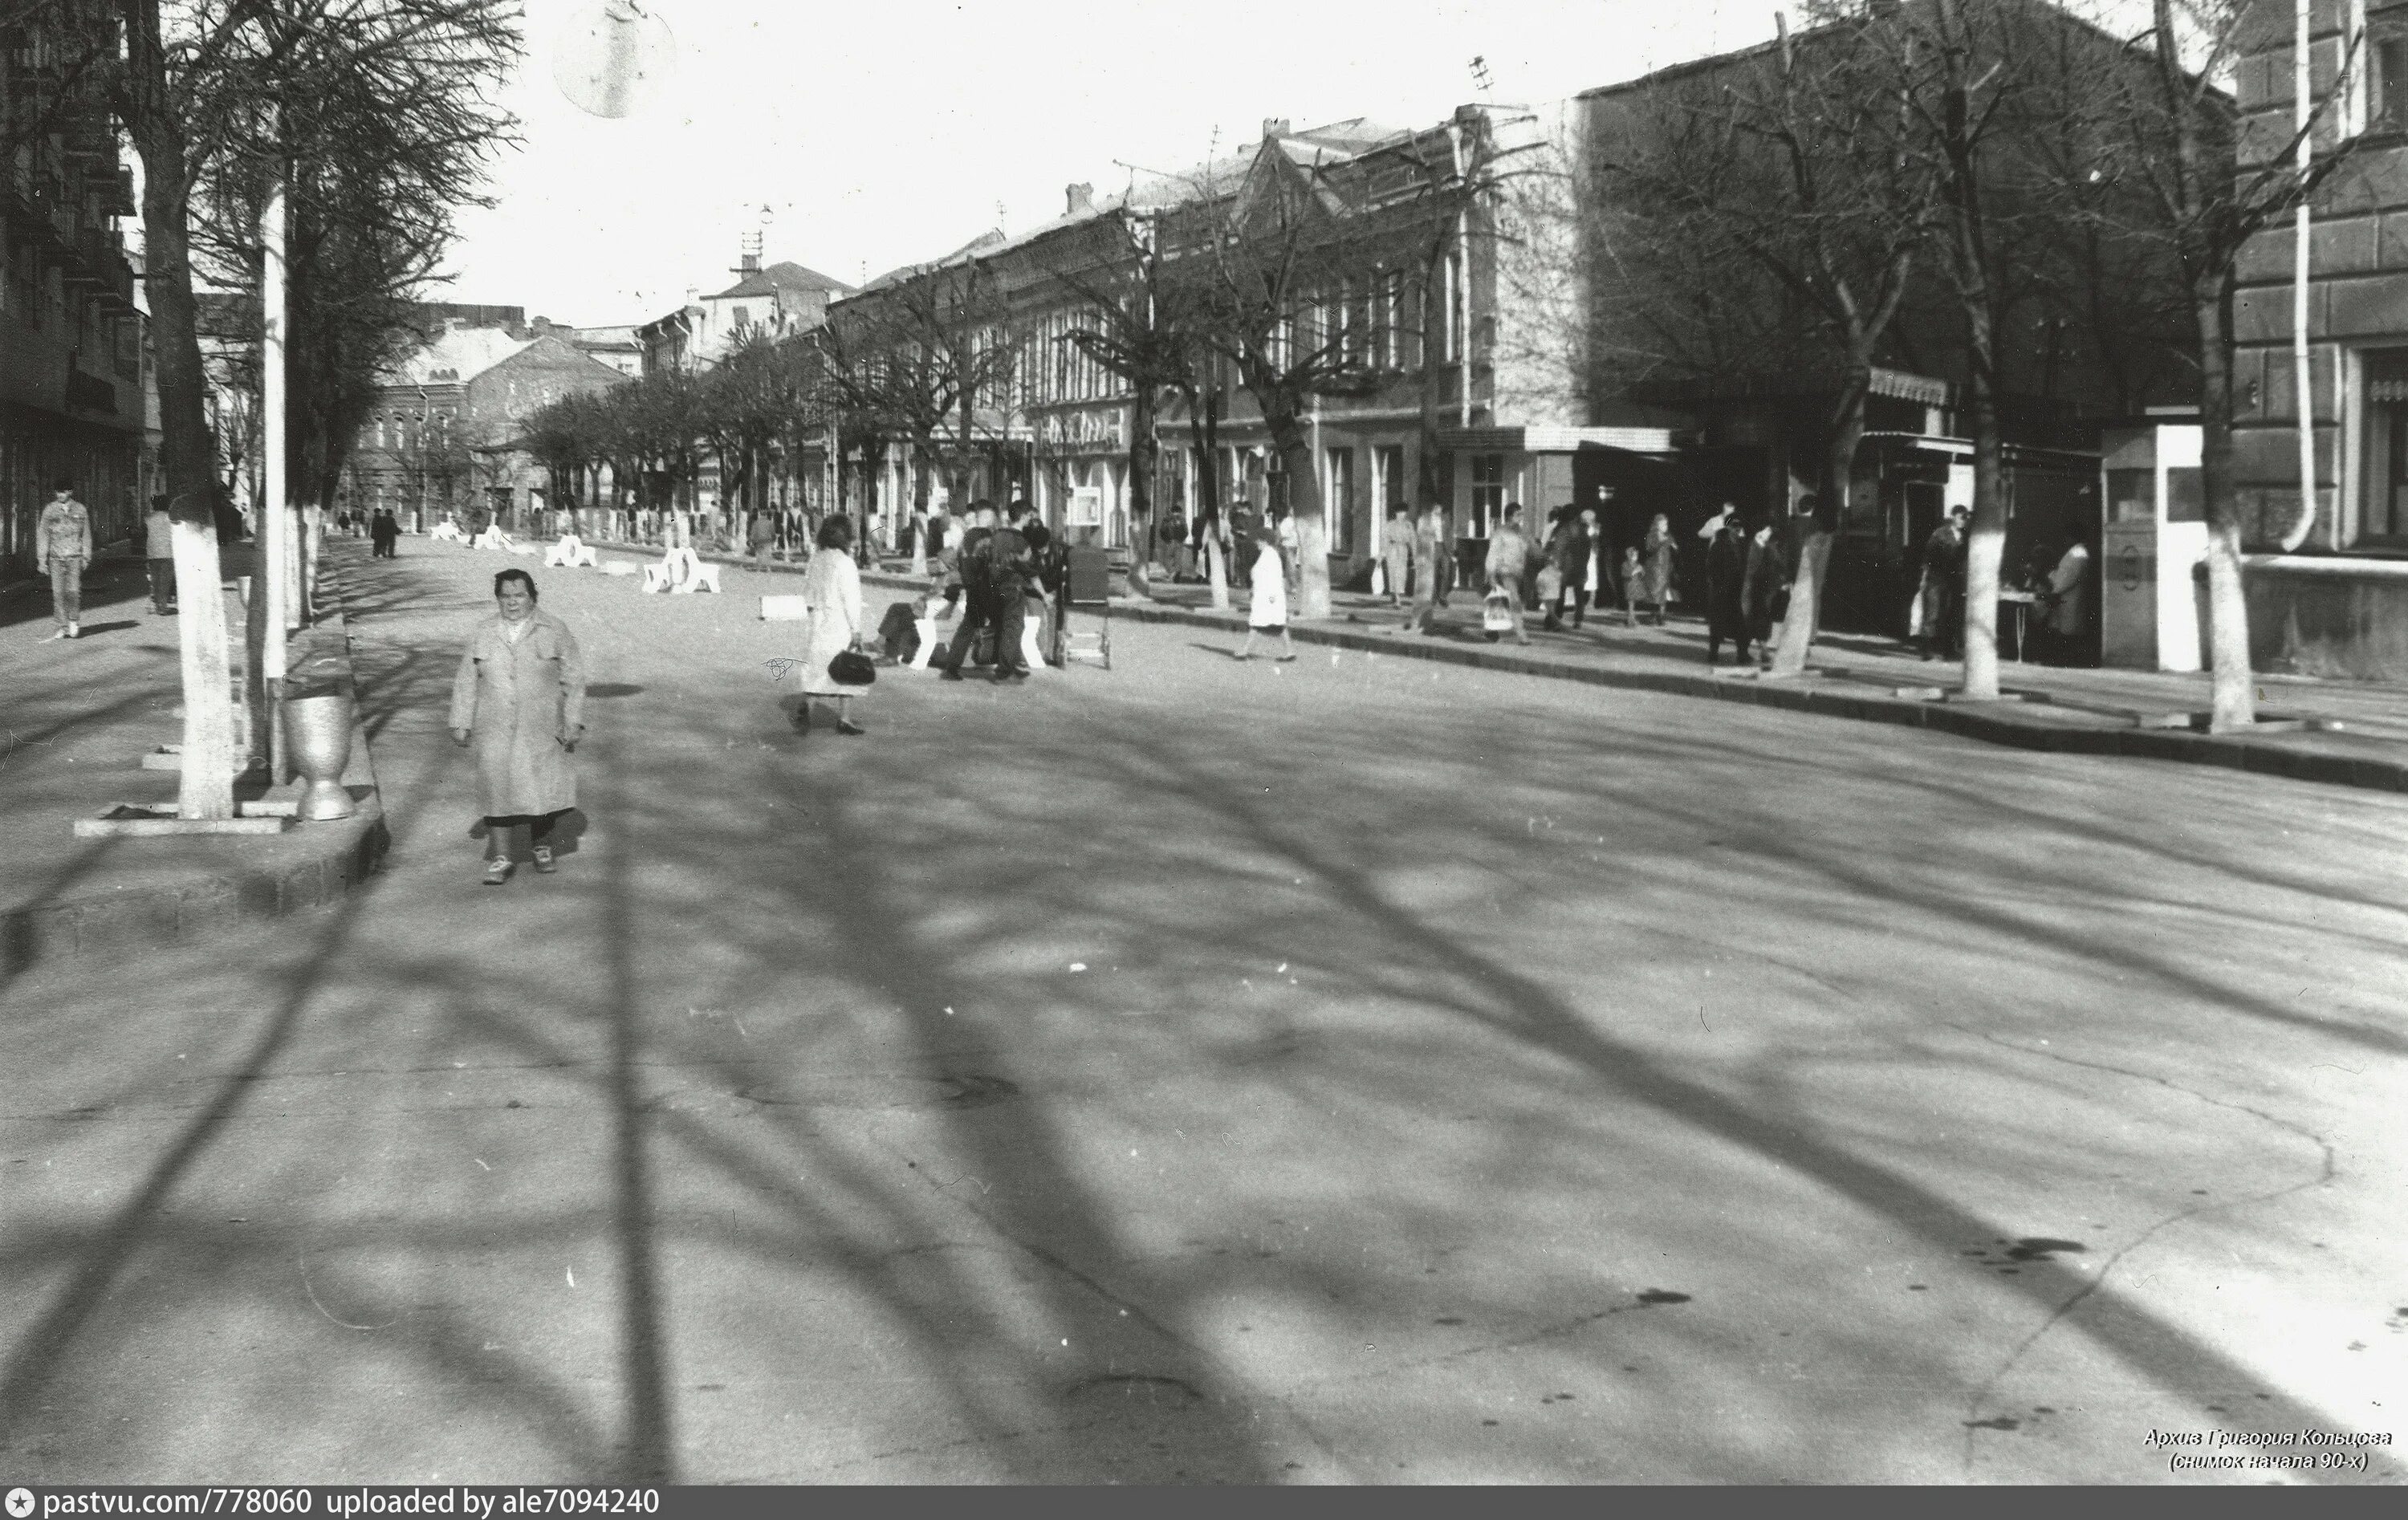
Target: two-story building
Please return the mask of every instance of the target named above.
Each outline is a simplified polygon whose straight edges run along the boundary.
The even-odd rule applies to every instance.
[[[343,505],[366,510],[391,509],[412,532],[430,527],[447,513],[463,518],[480,509],[506,525],[529,525],[547,504],[548,472],[519,445],[526,418],[564,395],[602,390],[627,381],[628,375],[588,351],[571,328],[468,325],[453,318],[384,378],[347,467]]]

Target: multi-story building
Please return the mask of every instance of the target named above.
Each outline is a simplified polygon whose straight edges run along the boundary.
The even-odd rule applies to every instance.
[[[155,470],[155,456],[145,457],[150,416],[146,323],[117,219],[136,214],[132,181],[105,107],[79,95],[43,24],[30,20],[7,29],[0,69],[0,557],[11,572],[31,570],[35,524],[56,480],[71,480],[103,543],[126,538],[137,529]]]
[[[431,525],[448,513],[463,517],[480,508],[507,526],[544,509],[547,474],[517,446],[527,416],[566,394],[601,390],[626,380],[627,375],[585,351],[569,329],[466,325],[456,317],[400,364],[382,384],[346,468],[343,504],[365,510],[390,509],[415,531]]]
[[[1494,351],[1498,320],[1494,236],[1484,210],[1459,230],[1451,212],[1458,147],[1489,132],[1487,112],[1469,107],[1443,124],[1408,131],[1356,119],[1297,131],[1285,120],[1266,121],[1261,139],[1182,174],[1142,176],[1122,195],[1097,198],[1087,184],[1068,186],[1063,215],[1010,237],[993,231],[939,258],[882,276],[834,312],[909,302],[905,287],[918,286],[923,308],[968,299],[980,332],[960,346],[980,376],[966,459],[958,422],[937,429],[931,460],[894,434],[848,443],[848,505],[893,542],[919,499],[941,500],[946,480],[963,480],[971,496],[1000,500],[1022,489],[1054,528],[1131,549],[1132,437],[1150,409],[1158,449],[1151,495],[1158,514],[1198,510],[1209,469],[1223,505],[1243,496],[1263,507],[1286,504],[1293,463],[1231,366],[1197,351],[1194,386],[1170,388],[1143,409],[1128,381],[1072,335],[1125,332],[1098,301],[1144,301],[1130,274],[1143,238],[1173,248],[1215,219],[1242,218],[1274,161],[1317,175],[1353,206],[1340,237],[1314,240],[1312,280],[1294,290],[1277,342],[1296,364],[1317,352],[1324,378],[1302,426],[1325,511],[1332,582],[1359,581],[1379,555],[1386,505],[1411,500],[1426,467],[1444,495],[1462,489],[1468,531],[1485,534],[1504,498],[1468,477],[1478,466],[1442,435],[1468,423],[1514,425],[1553,416],[1553,395],[1498,394]],[[1202,279],[1199,254],[1166,253],[1164,280]],[[1008,367],[982,362],[999,345],[1017,352]]]
[[[2319,675],[2408,681],[2408,0],[2313,0],[2310,98],[2320,109],[2319,151],[2348,145],[2349,158],[2323,186],[2310,212],[2306,386],[2294,352],[2296,225],[2286,218],[2247,245],[2238,272],[2234,474],[2251,555],[2245,566],[2257,667]],[[2283,146],[2295,132],[2294,5],[2258,0],[2238,35],[2237,103],[2243,118],[2244,165]],[[2303,470],[2300,435],[2301,393],[2308,396],[2310,464]]]
[[[639,373],[707,367],[741,344],[761,337],[774,340],[808,332],[824,323],[829,303],[852,293],[852,287],[789,260],[763,266],[757,246],[741,254],[737,283],[712,294],[695,297],[673,311],[632,329],[631,336],[640,354]]]

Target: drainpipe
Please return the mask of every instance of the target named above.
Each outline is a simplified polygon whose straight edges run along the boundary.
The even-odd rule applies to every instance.
[[[1458,208],[1456,234],[1458,276],[1455,302],[1459,319],[1459,427],[1469,428],[1472,402],[1471,267],[1468,200],[1460,200]],[[1465,147],[1460,122],[1450,122],[1447,131],[1459,196],[1466,174]]]
[[[2280,542],[2284,552],[2295,552],[2305,540],[2316,516],[2316,457],[2313,407],[2313,375],[2309,337],[2309,280],[2311,268],[2311,210],[2304,197],[2295,211],[2293,341],[2300,499],[2296,520]],[[2296,151],[2298,171],[2304,181],[2312,166],[2310,18],[2311,0],[2295,0],[2295,128],[2299,136]]]

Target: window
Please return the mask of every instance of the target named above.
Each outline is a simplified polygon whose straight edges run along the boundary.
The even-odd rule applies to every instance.
[[[749,308],[740,305],[733,308],[733,329],[740,337],[749,323]]]
[[[2408,131],[2408,19],[2395,16],[2375,21],[2368,42],[2367,71],[2368,126],[2371,130],[2393,132]]]
[[[1326,519],[1330,525],[1331,538],[1330,552],[1337,554],[1353,554],[1357,536],[1355,521],[1354,452],[1350,446],[1326,449]]]
[[[1466,525],[1468,537],[1487,538],[1490,524],[1500,514],[1504,499],[1504,455],[1500,453],[1480,453],[1469,456],[1471,489],[1471,521]]]
[[[2408,350],[2393,350],[2364,354],[2365,393],[2363,449],[2364,470],[2358,540],[2362,544],[2387,546],[2408,545]]]
[[[1381,446],[1376,452],[1377,488],[1381,495],[1380,510],[1383,513],[1407,502],[1404,452],[1402,445]]]
[[[1443,362],[1454,362],[1461,357],[1462,337],[1460,330],[1460,272],[1456,259],[1451,254],[1445,262],[1442,295],[1445,305],[1441,317],[1443,335]]]
[[[1378,276],[1373,288],[1369,316],[1369,363],[1381,369],[1397,369],[1404,366],[1400,328],[1405,319],[1403,272],[1387,270]]]

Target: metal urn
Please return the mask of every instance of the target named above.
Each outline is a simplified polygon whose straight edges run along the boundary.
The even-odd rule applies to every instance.
[[[298,816],[305,821],[332,821],[352,816],[356,807],[340,780],[350,756],[353,721],[353,699],[344,693],[325,693],[289,699],[284,704],[286,737],[293,766],[306,783],[298,806]]]

